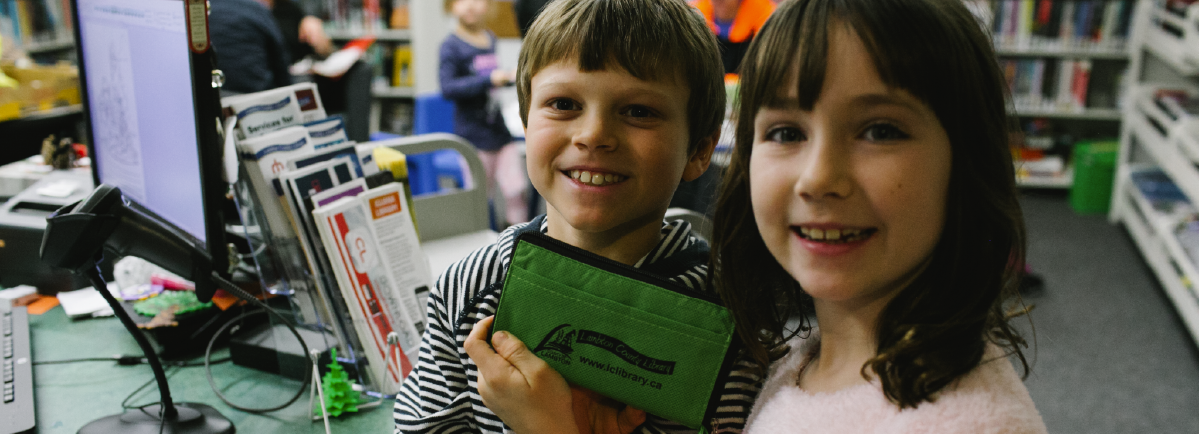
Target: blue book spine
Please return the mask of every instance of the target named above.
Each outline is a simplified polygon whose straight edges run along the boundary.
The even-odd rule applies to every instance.
[[[1074,29],[1074,36],[1077,41],[1082,41],[1087,33],[1087,24],[1091,21],[1088,19],[1090,7],[1091,6],[1089,1],[1079,1],[1076,6]]]
[[[9,16],[12,22],[13,36],[17,43],[21,44],[22,40],[21,36],[22,32],[20,23],[19,10],[16,4],[17,0],[8,0],[8,6]]]

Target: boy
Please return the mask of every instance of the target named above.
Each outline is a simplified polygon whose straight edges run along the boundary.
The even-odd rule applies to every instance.
[[[532,183],[547,200],[547,215],[505,230],[495,244],[482,248],[450,267],[440,278],[428,305],[428,324],[416,367],[406,380],[395,406],[396,432],[503,432],[510,429],[483,402],[478,389],[479,369],[463,347],[474,324],[494,314],[516,233],[535,229],[577,247],[655,273],[698,291],[706,291],[708,245],[691,235],[687,223],[662,221],[678,182],[697,178],[707,169],[725,110],[722,65],[714,38],[700,17],[681,0],[560,0],[549,4],[532,26],[524,42],[517,77],[522,117],[526,127],[527,163]],[[740,431],[760,384],[743,361],[724,387],[717,416],[705,424],[710,432]],[[686,431],[683,426],[650,415],[634,432],[647,433]]]

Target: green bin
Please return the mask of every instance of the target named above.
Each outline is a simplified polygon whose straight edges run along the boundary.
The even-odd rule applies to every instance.
[[[1119,145],[1118,140],[1091,140],[1077,142],[1074,148],[1073,171],[1073,183],[1070,191],[1069,200],[1071,206],[1078,214],[1090,214],[1107,213],[1110,207],[1116,162]]]

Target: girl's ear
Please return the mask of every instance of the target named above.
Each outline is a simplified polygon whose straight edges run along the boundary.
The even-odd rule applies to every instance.
[[[705,173],[711,162],[711,158],[720,134],[719,129],[711,135],[702,139],[697,148],[689,158],[682,177],[682,181],[691,181],[696,179]]]

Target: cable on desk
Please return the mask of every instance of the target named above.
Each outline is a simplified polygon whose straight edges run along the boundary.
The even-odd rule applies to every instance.
[[[152,378],[144,383],[124,398],[121,405],[124,410],[137,409],[143,408],[155,404],[161,404],[161,401],[154,402],[138,406],[129,405],[129,401],[148,386],[156,382],[156,378]],[[176,373],[178,372],[178,368],[165,373],[166,378],[168,379]]]
[[[263,413],[275,411],[288,407],[302,396],[313,380],[310,373],[306,371],[305,378],[295,395],[283,404],[274,407],[262,408],[243,407],[232,402],[221,393],[213,377],[209,360],[214,345],[218,337],[230,327],[245,317],[260,313],[266,313],[275,317],[289,329],[299,342],[304,354],[309,354],[309,348],[293,324],[282,315],[262,301],[246,292],[232,282],[213,272],[211,278],[222,288],[240,298],[262,308],[262,311],[253,311],[244,313],[235,317],[219,328],[210,340],[206,350],[204,359],[207,379],[214,394],[232,408],[250,413]]]
[[[115,361],[122,365],[126,365],[141,364],[142,356],[115,355],[108,357],[97,357],[70,359],[42,361],[34,361],[32,365],[40,365],[61,364],[98,361]],[[126,360],[133,360],[138,360],[134,362],[129,362]]]
[[[41,365],[62,364],[99,361],[115,361],[118,365],[125,366],[132,366],[147,363],[146,357],[138,355],[115,355],[108,357],[98,357],[41,361],[35,361],[32,365]],[[197,367],[204,366],[204,362],[174,361],[162,361],[163,365],[179,367]],[[215,364],[228,362],[232,359],[228,357],[211,361],[210,363]]]

